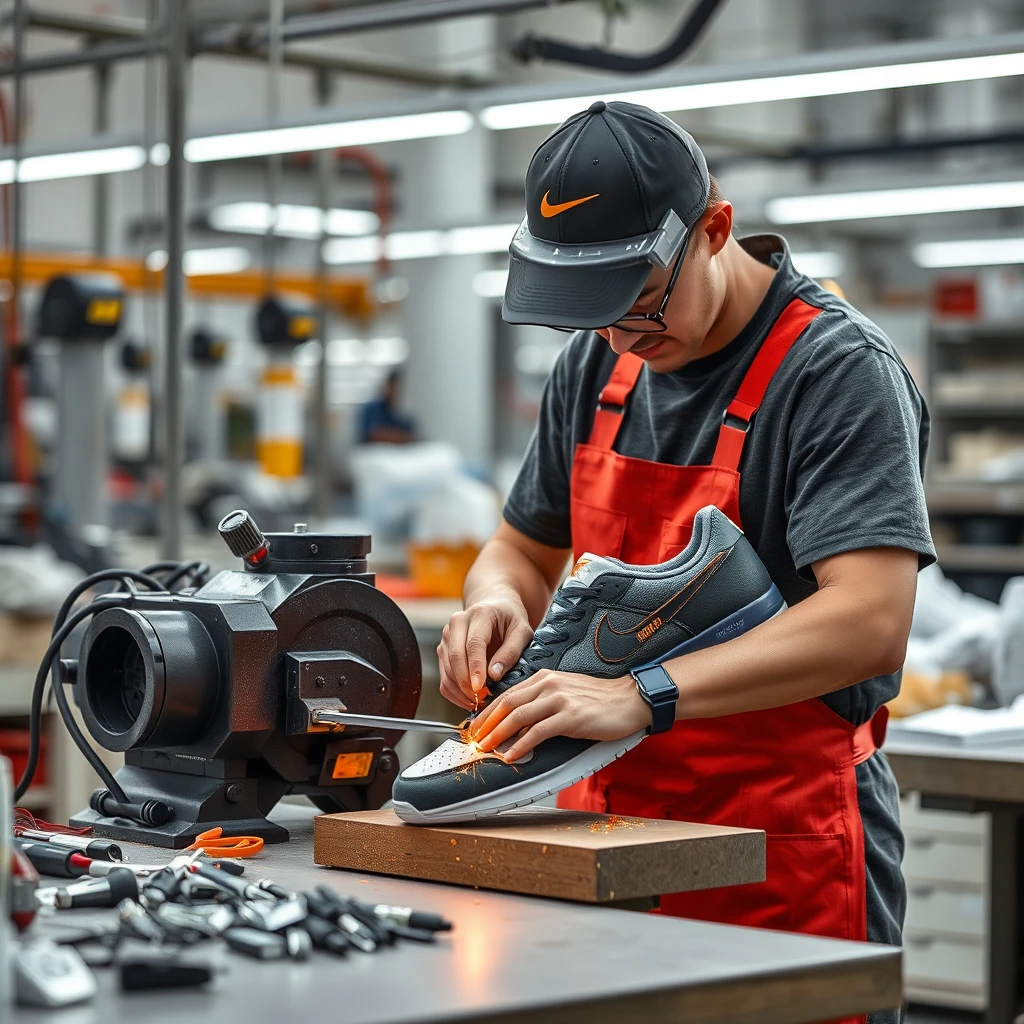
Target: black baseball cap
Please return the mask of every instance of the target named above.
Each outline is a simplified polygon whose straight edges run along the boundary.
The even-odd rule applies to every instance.
[[[509,323],[585,329],[608,326],[625,315],[635,303],[653,267],[668,268],[706,207],[711,184],[705,158],[693,138],[667,117],[647,107],[626,102],[600,100],[564,122],[536,151],[526,175],[526,216],[510,244],[510,266],[501,315]]]

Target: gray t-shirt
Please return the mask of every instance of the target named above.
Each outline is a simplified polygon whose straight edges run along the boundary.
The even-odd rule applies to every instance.
[[[745,238],[740,244],[757,259],[778,268],[766,296],[747,326],[723,349],[671,373],[657,374],[645,367],[630,398],[614,450],[626,456],[678,465],[705,465],[711,462],[724,410],[734,396],[763,339],[794,296],[822,309],[777,370],[747,436],[741,464],[740,507],[743,529],[790,606],[817,591],[811,565],[822,558],[877,545],[917,551],[922,567],[935,560],[923,490],[923,470],[929,434],[929,416],[922,397],[887,336],[857,310],[793,268],[785,240],[772,234]],[[599,394],[617,358],[605,341],[593,332],[578,332],[566,344],[547,383],[536,428],[503,514],[511,525],[538,542],[557,547],[571,547],[569,486],[575,446],[588,440]],[[830,708],[858,725],[899,692],[899,674],[872,679],[821,698]]]

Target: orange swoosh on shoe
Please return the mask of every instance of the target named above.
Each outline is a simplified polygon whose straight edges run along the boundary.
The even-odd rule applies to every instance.
[[[541,215],[545,218],[551,218],[574,207],[598,197],[601,193],[597,193],[562,203],[552,204],[548,202],[550,191],[546,191],[541,201],[540,208]]]

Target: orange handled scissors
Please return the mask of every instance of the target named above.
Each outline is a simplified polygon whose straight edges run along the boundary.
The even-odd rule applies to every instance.
[[[264,841],[261,837],[249,836],[224,836],[222,827],[216,827],[198,835],[193,843],[184,849],[191,850],[201,850],[209,855],[225,858],[243,858],[252,856],[260,852],[264,845]]]

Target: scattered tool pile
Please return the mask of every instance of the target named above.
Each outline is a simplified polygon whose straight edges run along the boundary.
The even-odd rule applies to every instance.
[[[51,914],[77,908],[109,908],[117,911],[107,920],[59,932],[53,943],[35,939],[25,945],[18,961],[19,993],[25,1002],[54,1007],[90,997],[96,986],[86,967],[109,967],[117,970],[124,990],[203,986],[217,972],[210,955],[193,956],[192,947],[220,939],[233,951],[259,960],[308,959],[315,949],[342,958],[352,951],[369,955],[404,940],[429,943],[453,926],[441,916],[404,907],[373,905],[340,895],[324,884],[309,892],[293,892],[267,878],[248,879],[243,865],[232,859],[213,860],[210,855],[219,850],[248,857],[252,847],[223,845],[189,850],[160,865],[125,864],[120,846],[85,836],[52,833],[43,828],[20,827],[16,846],[38,872],[68,881],[35,889],[35,903]]]

